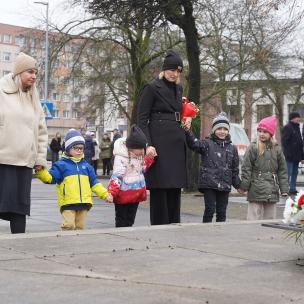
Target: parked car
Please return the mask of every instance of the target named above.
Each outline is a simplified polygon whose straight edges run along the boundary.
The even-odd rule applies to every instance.
[[[250,143],[249,139],[244,129],[241,125],[233,123],[231,123],[230,126],[230,134],[232,142],[237,148],[240,159],[240,161],[242,161],[246,150]]]

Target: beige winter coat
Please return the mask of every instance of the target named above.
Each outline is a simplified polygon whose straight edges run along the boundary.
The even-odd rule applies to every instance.
[[[37,99],[37,110],[35,111],[31,103],[31,94],[23,92],[19,93],[16,85],[12,78],[11,72],[0,79],[0,164],[3,164],[19,166],[24,166],[32,168],[36,165],[46,166],[47,137],[48,138],[45,120],[44,113],[39,101]]]

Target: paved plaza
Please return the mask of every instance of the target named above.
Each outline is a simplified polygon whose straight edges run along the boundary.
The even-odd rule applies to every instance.
[[[54,186],[45,185],[34,179],[32,191],[32,214],[28,220],[27,233],[23,235],[10,235],[8,222],[0,221],[0,255],[1,303],[9,304],[74,303],[148,303],[159,304],[166,303],[244,304],[269,304],[304,303],[304,294],[301,287],[304,275],[304,267],[297,266],[297,260],[304,257],[304,248],[294,244],[293,240],[286,240],[286,234],[281,230],[262,227],[260,222],[244,222],[246,211],[245,197],[230,197],[227,223],[202,224],[202,197],[192,194],[183,194],[182,217],[183,224],[149,227],[149,212],[147,203],[141,205],[134,228],[114,228],[114,207],[94,197],[95,204],[88,216],[87,230],[71,232],[59,232],[61,218],[57,207]],[[282,212],[283,206],[278,204],[278,213]]]

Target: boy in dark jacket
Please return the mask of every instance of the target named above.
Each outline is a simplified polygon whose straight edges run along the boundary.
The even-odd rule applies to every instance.
[[[231,184],[238,190],[241,182],[239,176],[239,159],[236,147],[232,145],[229,133],[230,126],[229,121],[225,113],[222,112],[214,118],[212,126],[212,132],[209,139],[201,140],[197,140],[190,131],[186,131],[186,135],[188,147],[194,151],[201,154],[201,163],[199,179],[199,191],[204,193],[205,210],[203,217],[203,222],[212,222],[213,215],[216,211],[216,222],[224,222],[226,219],[226,211],[228,203],[229,192],[231,191]]]

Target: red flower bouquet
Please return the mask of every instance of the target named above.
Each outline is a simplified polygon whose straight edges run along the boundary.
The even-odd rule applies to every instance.
[[[181,120],[183,124],[185,123],[187,118],[195,118],[199,112],[199,108],[197,106],[194,102],[190,102],[188,98],[186,97],[182,97],[182,105]]]

